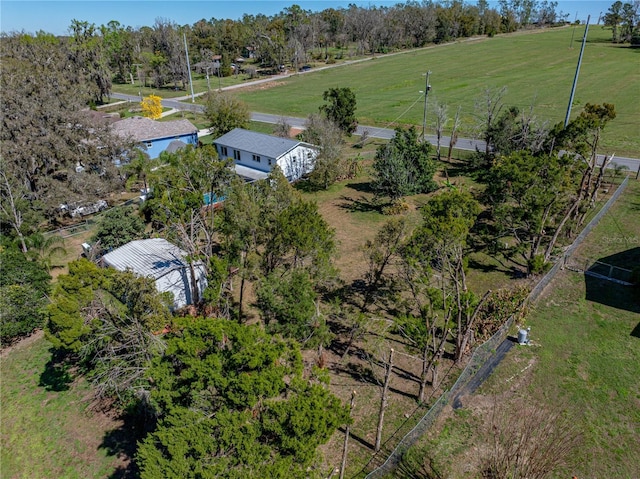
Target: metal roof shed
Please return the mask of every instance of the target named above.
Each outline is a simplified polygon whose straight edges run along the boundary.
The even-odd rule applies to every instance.
[[[171,243],[161,238],[148,239],[132,241],[104,255],[101,260],[103,264],[121,271],[131,270],[136,275],[153,278],[158,292],[172,292],[174,300],[173,309],[178,309],[193,303],[193,293],[189,263],[185,260],[187,253]],[[193,264],[197,287],[200,297],[207,285],[204,267],[201,261]]]

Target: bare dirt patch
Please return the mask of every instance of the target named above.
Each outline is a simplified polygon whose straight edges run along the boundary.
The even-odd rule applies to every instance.
[[[261,83],[248,86],[242,87],[243,92],[262,91],[266,90],[280,86],[285,85],[285,82],[281,81],[269,81],[267,82]]]
[[[0,349],[0,358],[4,358],[8,356],[11,352],[27,348],[37,341],[44,337],[44,330],[35,330],[32,334],[13,343],[7,346]]]

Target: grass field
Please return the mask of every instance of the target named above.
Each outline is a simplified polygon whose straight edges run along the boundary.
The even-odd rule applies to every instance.
[[[415,450],[433,459],[449,478],[475,477],[472,466],[477,465],[482,445],[483,425],[487,423],[496,401],[507,402],[516,397],[525,397],[527,402],[541,404],[551,408],[561,407],[575,422],[583,437],[582,446],[572,452],[567,468],[556,470],[552,477],[603,478],[607,477],[640,478],[640,382],[640,292],[631,288],[587,277],[582,274],[566,270],[557,276],[526,318],[526,325],[531,327],[531,347],[514,347],[486,383],[465,402],[465,409],[446,414]],[[580,257],[595,259],[622,254],[627,260],[626,267],[640,266],[640,224],[637,220],[640,209],[640,183],[634,181],[577,252]]]
[[[433,106],[436,101],[448,105],[450,117],[460,106],[465,136],[471,135],[477,122],[476,102],[482,99],[487,88],[496,90],[506,86],[505,104],[518,106],[523,111],[533,106],[536,117],[551,124],[564,121],[579,54],[584,26],[578,28],[570,49],[573,27],[469,40],[391,55],[377,57],[368,61],[277,79],[270,83],[235,91],[237,96],[248,103],[252,111],[305,117],[323,104],[322,93],[330,87],[349,87],[356,93],[358,121],[364,125],[391,126],[398,124],[422,125],[423,109],[424,72],[431,69],[428,115],[428,130],[434,121]],[[614,45],[609,42],[611,32],[591,25],[571,114],[576,116],[586,103],[613,103],[618,117],[608,125],[603,136],[601,152],[634,157],[640,156],[638,87],[640,76],[638,65],[640,50]]]
[[[23,342],[18,349],[2,354],[2,378],[0,418],[1,449],[0,458],[0,477],[7,478],[47,479],[54,478],[78,479],[108,477],[125,464],[118,454],[117,439],[110,433],[119,429],[122,423],[100,412],[91,409],[87,400],[91,393],[86,383],[82,379],[70,385],[64,372],[53,368],[50,363],[49,344],[40,333]]]

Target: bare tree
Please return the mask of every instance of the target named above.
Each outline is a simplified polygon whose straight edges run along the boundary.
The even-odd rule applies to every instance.
[[[435,108],[435,128],[437,140],[436,153],[438,161],[441,159],[441,143],[444,130],[447,123],[450,119],[448,115],[448,109],[447,105],[442,104],[436,101]]]
[[[307,119],[305,123],[305,129],[300,135],[304,141],[317,146],[319,151],[314,161],[313,170],[310,176],[311,183],[319,188],[326,189],[344,175],[344,163],[341,159],[342,147],[344,142],[340,128],[332,121],[319,114],[312,114]]]
[[[23,210],[28,201],[26,197],[26,191],[13,183],[9,178],[6,173],[4,162],[0,162],[0,210],[2,220],[7,222],[14,230],[20,242],[21,248],[23,253],[27,253],[27,247],[23,231],[24,221],[24,214]]]
[[[273,134],[278,137],[285,138],[290,138],[291,126],[285,117],[281,117],[278,121],[274,127]]]
[[[384,421],[384,416],[385,410],[388,404],[388,392],[392,370],[393,370],[393,362],[394,350],[391,348],[388,361],[385,365],[385,370],[386,368],[384,383],[381,395],[378,423],[376,432],[375,451],[378,452],[381,446],[382,433]]]
[[[489,164],[491,152],[491,142],[489,136],[494,123],[499,116],[504,106],[503,99],[507,91],[507,87],[503,87],[498,90],[489,88],[485,89],[483,97],[476,101],[476,110],[478,113],[478,127],[486,143],[484,155],[484,161],[486,167]]]
[[[456,113],[452,127],[448,152],[447,162],[451,162],[452,156],[452,151],[457,142],[458,138],[458,131],[460,127],[461,123],[460,116],[461,107],[459,106]]]
[[[343,479],[346,468],[348,447],[349,438],[350,430],[350,426],[348,423],[345,428],[345,438],[343,448],[342,461],[340,470],[340,474],[339,478]],[[356,390],[352,391],[350,404],[349,409],[349,416],[351,416],[355,403]]]

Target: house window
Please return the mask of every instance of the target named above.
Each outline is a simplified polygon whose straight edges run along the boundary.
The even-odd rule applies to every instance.
[[[268,165],[271,166],[272,164],[272,160],[270,157],[268,160]]]
[[[297,161],[297,156],[294,155],[293,158],[293,163],[296,163]]]
[[[235,160],[239,161],[240,159],[240,151],[236,150],[233,151],[234,155],[234,160]]]
[[[227,148],[226,146],[221,146],[220,148],[221,156],[226,157],[224,158],[228,157],[228,153]]]
[[[152,148],[153,145],[152,142],[146,142],[145,144],[146,148]]]
[[[258,155],[254,155],[256,154],[252,155],[253,161],[260,163],[261,161],[261,157]]]

